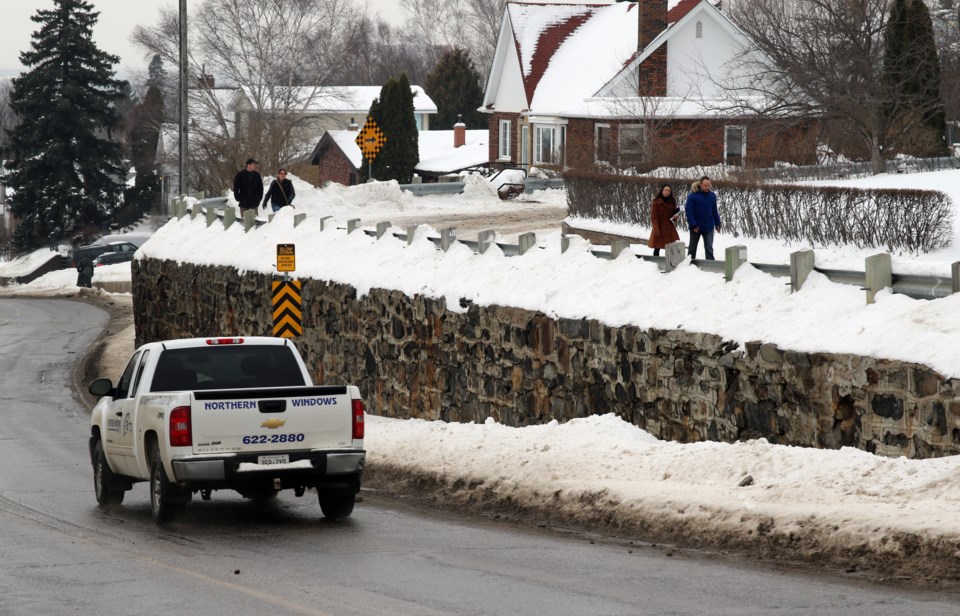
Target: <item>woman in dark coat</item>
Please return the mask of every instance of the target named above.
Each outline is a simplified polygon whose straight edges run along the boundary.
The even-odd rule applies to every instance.
[[[295,192],[293,184],[291,180],[287,179],[287,170],[280,168],[277,174],[277,178],[272,181],[267,192],[264,196],[263,203],[263,207],[266,208],[268,202],[271,204],[273,212],[278,212],[283,206],[291,205],[295,196]]]
[[[652,202],[651,213],[652,230],[648,242],[648,246],[654,249],[653,255],[658,257],[661,248],[680,239],[674,223],[679,211],[675,198],[672,192],[672,187],[668,184],[664,184]]]

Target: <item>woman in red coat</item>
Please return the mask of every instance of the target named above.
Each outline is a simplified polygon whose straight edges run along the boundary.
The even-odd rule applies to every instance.
[[[653,256],[659,256],[660,250],[670,243],[680,239],[674,223],[679,212],[675,198],[672,193],[672,187],[668,184],[664,184],[652,202],[651,214],[652,229],[647,246],[654,249]]]

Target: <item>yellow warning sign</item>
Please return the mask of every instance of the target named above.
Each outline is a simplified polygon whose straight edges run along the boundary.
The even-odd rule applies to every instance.
[[[295,270],[295,244],[277,244],[277,269],[281,272],[290,272]]]
[[[355,139],[355,141],[368,162],[374,159],[385,144],[387,140],[386,136],[371,117],[368,116],[367,120]]]
[[[302,335],[303,331],[302,322],[301,280],[289,280],[287,281],[272,281],[272,290],[273,337],[293,338]]]

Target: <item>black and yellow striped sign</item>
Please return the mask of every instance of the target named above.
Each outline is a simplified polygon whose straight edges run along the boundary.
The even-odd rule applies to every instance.
[[[273,334],[275,337],[292,338],[302,335],[302,314],[301,281],[297,280],[272,281]]]

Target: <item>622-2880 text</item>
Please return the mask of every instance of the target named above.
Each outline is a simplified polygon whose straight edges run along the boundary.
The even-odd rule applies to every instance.
[[[261,435],[250,435],[242,437],[242,443],[245,444],[289,443],[302,442],[305,440],[305,435],[301,433],[297,434],[283,434]]]

